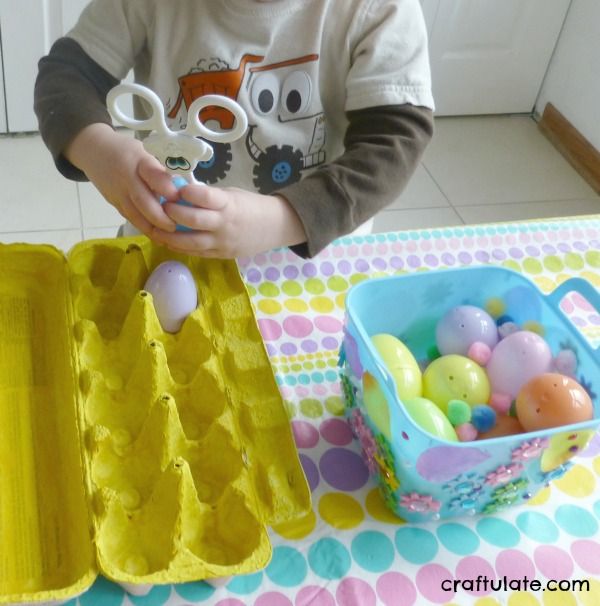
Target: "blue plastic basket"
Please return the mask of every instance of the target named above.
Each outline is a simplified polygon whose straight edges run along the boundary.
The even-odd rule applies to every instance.
[[[487,266],[435,271],[367,280],[353,287],[347,295],[345,336],[340,358],[348,417],[372,474],[376,477],[386,504],[400,517],[413,522],[479,513],[492,513],[527,500],[552,480],[561,476],[572,464],[569,460],[585,447],[600,423],[600,356],[560,308],[560,303],[569,292],[578,292],[598,310],[600,306],[600,294],[585,280],[578,278],[568,280],[546,296],[522,274],[503,268]],[[564,348],[574,350],[578,361],[576,378],[591,396],[594,407],[593,420],[546,430],[470,442],[451,442],[434,437],[415,424],[397,395],[395,382],[371,342],[371,336],[380,333],[389,333],[399,338],[419,360],[425,359],[435,342],[435,328],[439,319],[452,307],[465,304],[485,307],[488,300],[501,298],[508,314],[519,326],[533,321],[544,328],[544,337],[554,355]],[[367,374],[378,384],[389,410],[391,440],[387,439],[369,417],[363,399],[363,381]]]

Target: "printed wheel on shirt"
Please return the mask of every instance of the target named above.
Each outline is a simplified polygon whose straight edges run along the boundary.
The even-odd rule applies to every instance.
[[[301,151],[288,145],[285,145],[281,147],[274,145],[267,148],[259,157],[253,172],[255,177],[254,184],[260,193],[264,194],[268,194],[275,190],[300,180],[300,173],[303,167],[303,155]]]
[[[232,153],[230,143],[219,143],[209,142],[213,149],[213,156],[209,161],[203,162],[199,162],[194,170],[194,175],[197,180],[207,184],[212,184],[224,178],[231,167]]]

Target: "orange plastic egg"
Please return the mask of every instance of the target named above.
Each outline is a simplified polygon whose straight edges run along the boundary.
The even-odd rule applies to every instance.
[[[580,384],[570,377],[556,373],[545,373],[533,378],[522,387],[516,399],[516,414],[521,424],[526,431],[534,431],[587,421],[593,418],[593,405],[590,397]]]

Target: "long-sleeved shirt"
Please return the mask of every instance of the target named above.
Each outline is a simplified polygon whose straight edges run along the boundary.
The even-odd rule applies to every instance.
[[[60,171],[70,179],[87,178],[64,158],[63,150],[82,128],[95,122],[112,123],[106,107],[106,94],[133,66],[137,80],[153,88],[165,102],[167,118],[175,129],[186,123],[186,108],[197,95],[216,91],[236,99],[248,114],[250,125],[246,137],[223,149],[215,145],[215,161],[209,166],[198,166],[197,177],[207,183],[248,188],[284,196],[298,213],[307,234],[307,242],[292,248],[301,256],[313,256],[336,237],[349,233],[397,198],[412,175],[433,132],[433,113],[424,27],[417,0],[281,0],[267,4],[244,0],[163,2],[159,0],[93,0],[73,30],[54,44],[49,54],[40,61],[35,90],[35,107],[42,135]],[[193,35],[191,6],[211,24],[211,36]],[[226,116],[213,115],[219,126],[226,127]],[[180,31],[191,35],[173,36]],[[295,30],[297,40],[289,37]]]

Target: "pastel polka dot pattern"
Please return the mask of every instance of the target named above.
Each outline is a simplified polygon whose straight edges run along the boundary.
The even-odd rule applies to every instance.
[[[202,582],[191,582],[193,583],[179,584],[174,586],[175,592],[182,598],[189,601],[197,601],[201,602],[209,598],[216,590],[209,584]]]
[[[596,487],[596,480],[592,472],[587,468],[580,465],[576,465],[571,468],[567,474],[555,481],[555,486],[560,490],[566,494],[575,497],[579,496],[584,497],[592,494]]]
[[[403,524],[404,520],[395,515],[386,505],[383,500],[380,491],[376,488],[372,488],[367,494],[365,500],[365,504],[367,511],[372,518],[383,523],[396,525]]]
[[[427,599],[436,603],[442,603],[453,597],[454,591],[444,590],[444,582],[449,580],[452,581],[454,577],[450,571],[445,567],[441,565],[433,563],[422,566],[418,571],[415,578],[417,587],[420,593]]]
[[[541,490],[528,501],[529,506],[537,506],[542,505],[547,502],[550,498],[551,492],[549,487],[546,487]]]
[[[539,606],[540,603],[531,593],[523,591],[515,592],[510,595],[508,603],[508,606]]]
[[[268,592],[258,597],[256,601],[254,606],[293,606],[293,605],[290,599],[282,593],[278,592]]]
[[[524,274],[547,294],[571,276],[582,277],[600,289],[600,218],[505,226],[491,225],[342,238],[311,260],[303,260],[286,250],[273,251],[252,259],[238,261],[255,306],[257,318],[290,419],[291,428],[312,495],[312,511],[299,519],[275,525],[269,530],[274,555],[265,570],[235,578],[218,589],[202,582],[155,588],[148,596],[126,596],[123,589],[101,577],[75,603],[82,604],[165,606],[196,604],[215,606],[380,606],[546,606],[578,604],[596,606],[600,601],[600,436],[596,436],[565,474],[522,505],[484,516],[464,517],[415,526],[392,514],[369,472],[359,446],[345,418],[344,403],[338,371],[339,348],[342,341],[345,298],[350,287],[370,277],[469,265],[493,264],[509,267]],[[454,590],[452,581],[475,580],[479,574],[490,579],[522,580],[524,576],[544,582],[551,578],[592,579],[590,592],[476,591]],[[575,293],[562,300],[562,309],[594,346],[600,345],[600,313]],[[490,301],[488,311],[496,317],[502,315],[503,301]]]
[[[318,469],[314,461],[310,457],[306,455],[301,453],[299,456],[300,461],[310,488],[313,493],[316,489],[320,481],[320,477]]]
[[[400,555],[409,562],[415,564],[424,564],[433,561],[438,551],[438,543],[434,535],[427,530],[416,527],[408,526],[400,529],[396,532],[395,539],[396,547]]]
[[[215,603],[215,606],[244,606],[244,602],[238,599],[234,598],[226,598]],[[261,596],[261,601],[263,598],[263,596]]]
[[[455,578],[465,581],[472,581],[478,578],[483,578],[495,581],[496,577],[493,567],[486,560],[479,556],[469,556],[460,560],[457,564]],[[467,593],[480,596],[488,594],[491,590],[482,584],[479,588],[476,584],[473,589],[468,589]]]
[[[571,545],[571,552],[573,559],[577,564],[581,568],[587,573],[600,577],[600,545],[593,541],[586,539],[582,539],[573,542]]]
[[[336,606],[336,602],[335,599],[327,589],[316,586],[307,586],[300,590],[297,595],[295,603],[295,606]]]
[[[536,541],[542,543],[553,543],[558,539],[559,533],[558,529],[555,523],[545,514],[533,511],[520,513],[517,517],[516,522],[519,529],[523,534]]]
[[[480,541],[477,534],[464,525],[456,523],[442,523],[437,530],[437,535],[441,543],[450,551],[459,555],[465,555],[473,553],[477,550]]]
[[[527,555],[516,549],[507,549],[498,553],[495,563],[495,569],[498,577],[504,577],[510,580],[519,580],[526,576],[532,579],[535,575],[535,567],[531,558]]]
[[[344,491],[354,491],[363,487],[368,482],[368,470],[362,458],[354,452],[348,449],[335,447],[326,451],[321,458],[319,464],[319,468],[322,476],[327,483],[334,488]]]
[[[376,589],[377,595],[385,606],[411,606],[416,603],[417,597],[417,592],[413,581],[407,576],[398,572],[388,572],[379,577],[376,584]]]
[[[322,538],[313,543],[310,548],[308,554],[308,560],[311,568],[316,575],[323,579],[330,580],[340,579],[345,577],[351,566],[351,558],[348,550],[339,540],[332,538]]]
[[[389,569],[394,559],[394,547],[392,541],[383,533],[375,531],[363,531],[356,535],[352,542],[351,551],[354,561],[362,568],[370,572],[383,572]]]
[[[146,606],[162,606],[168,600],[171,593],[171,588],[168,586],[160,585],[158,586],[154,586],[147,594],[142,596],[128,595],[129,600],[135,605]]]
[[[502,519],[489,516],[477,521],[476,526],[476,530],[480,537],[492,545],[499,547],[513,547],[519,542],[520,534],[514,525]]]
[[[548,592],[544,593],[543,598],[543,602],[544,606],[576,606],[577,602],[574,596],[571,592],[563,591],[559,592],[554,592],[552,593]]]
[[[238,595],[245,595],[253,593],[260,585],[263,579],[263,572],[252,574],[234,577],[227,585],[229,591]]]
[[[345,446],[351,443],[353,438],[351,429],[347,422],[339,419],[326,419],[319,427],[319,431],[322,437],[329,443],[336,446]]]
[[[574,227],[567,226],[554,230],[532,225],[526,227],[531,233],[515,235],[497,226],[486,228],[483,234],[477,237],[469,236],[462,230],[446,232],[441,230],[414,232],[406,240],[397,237],[377,244],[356,245],[357,239],[342,239],[338,246],[332,246],[323,260],[299,263],[296,258],[277,262],[268,256],[246,261],[246,278],[254,288],[259,310],[263,312],[260,304],[279,295],[289,313],[293,311],[294,301],[309,304],[290,319],[276,306],[269,305],[264,312],[280,325],[281,331],[293,338],[292,344],[301,350],[310,350],[311,344],[303,338],[307,326],[294,326],[299,319],[323,309],[321,316],[334,318],[339,309],[337,295],[344,295],[349,286],[375,273],[393,273],[407,266],[412,271],[478,263],[497,262],[521,271],[533,279],[545,290],[550,290],[560,282],[557,278],[567,269],[570,275],[595,275],[600,256],[593,246],[597,241],[595,234],[586,233]],[[571,245],[559,241],[559,237],[572,239]],[[263,261],[266,267],[259,266],[257,261]]]
[[[558,507],[555,513],[556,522],[563,530],[573,536],[581,538],[594,535],[598,529],[598,523],[590,512],[576,505],[565,504]]]
[[[325,493],[320,499],[318,504],[319,514],[321,518],[331,526],[341,530],[353,528],[357,527],[364,520],[364,513],[360,504],[352,496],[342,493]]]
[[[551,545],[537,546],[534,552],[534,561],[539,572],[547,578],[559,580],[570,578],[573,572],[573,564],[570,555],[558,547]]]
[[[376,606],[376,595],[374,590],[368,583],[361,579],[357,578],[348,578],[341,581],[336,592],[336,598],[338,606]]]
[[[313,448],[319,443],[319,432],[313,425],[305,421],[297,420],[292,422],[292,429],[295,441],[298,448],[305,449]]]
[[[273,555],[271,561],[264,572],[272,582],[280,586],[289,587],[293,587],[298,585],[305,579],[307,572],[307,564],[303,555],[295,548],[284,546],[278,546],[273,551]]]
[[[317,520],[315,513],[312,510],[305,515],[299,518],[273,525],[273,530],[280,536],[290,540],[299,540],[306,537],[312,533],[316,526]]]
[[[585,592],[580,593],[579,597],[583,606],[593,606],[598,603],[600,603],[600,583],[597,579],[591,578],[586,579],[589,583],[589,592]]]

